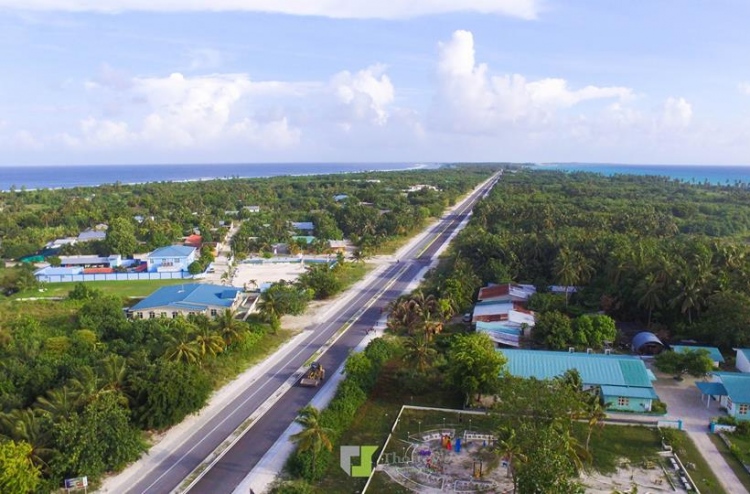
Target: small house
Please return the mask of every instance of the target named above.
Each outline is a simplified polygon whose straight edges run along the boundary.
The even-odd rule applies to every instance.
[[[503,283],[505,284],[491,285],[481,288],[477,298],[478,302],[518,302],[525,303],[536,292],[536,288],[532,285],[526,285],[510,283]]]
[[[738,420],[750,420],[750,374],[744,373],[717,372],[712,374],[713,378],[711,382],[697,382],[696,386],[700,389],[703,396],[707,396],[707,403],[710,404],[710,397],[714,397],[718,399],[721,406],[725,407],[728,414]]]
[[[719,349],[715,347],[701,346],[671,345],[672,350],[679,353],[683,353],[689,351],[693,351],[704,350],[708,352],[709,356],[713,362],[714,366],[718,368],[720,364],[725,362],[725,361]]]
[[[148,254],[147,258],[148,272],[172,272],[187,271],[189,266],[196,260],[197,249],[194,247],[173,245],[159,248]]]

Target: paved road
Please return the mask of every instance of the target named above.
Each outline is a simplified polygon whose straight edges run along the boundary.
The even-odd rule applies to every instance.
[[[242,392],[220,413],[194,432],[188,440],[164,459],[130,488],[127,493],[169,493],[249,416],[261,405],[321,347],[343,326],[349,323],[353,324],[319,360],[326,369],[336,369],[364,336],[365,329],[374,325],[387,304],[402,293],[404,289],[429,262],[438,250],[470,212],[475,202],[495,184],[493,179],[486,187],[476,190],[460,207],[437,223],[424,238],[402,256],[399,262],[393,263],[349,301],[345,309],[314,328],[312,336],[290,351],[286,360],[271,368],[265,380],[258,380]],[[250,471],[294,419],[298,410],[310,401],[319,389],[295,386],[289,390],[201,480],[190,492],[215,494],[230,493]]]

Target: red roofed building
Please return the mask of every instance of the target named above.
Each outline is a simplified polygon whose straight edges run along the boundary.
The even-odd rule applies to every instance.
[[[536,292],[536,288],[532,285],[524,285],[507,283],[498,285],[491,285],[481,288],[477,298],[478,302],[501,302],[505,301],[510,302],[527,302],[530,297]]]
[[[202,237],[199,235],[194,234],[189,236],[185,239],[184,244],[185,246],[197,248],[197,249],[201,248],[202,244]]]

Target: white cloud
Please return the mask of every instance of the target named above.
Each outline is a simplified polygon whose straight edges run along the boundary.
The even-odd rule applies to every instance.
[[[188,54],[190,61],[189,66],[189,70],[193,71],[200,70],[214,70],[220,67],[224,62],[224,56],[220,51],[207,48],[197,49],[193,50]]]
[[[359,71],[353,74],[348,71],[344,71],[337,74],[331,79],[331,88],[339,105],[345,109],[344,125],[349,125],[349,120],[362,121],[367,121],[380,126],[387,124],[389,113],[389,106],[394,102],[395,90],[390,78],[385,74],[385,66],[378,64]]]
[[[504,15],[526,19],[535,19],[540,11],[540,0],[390,0],[384,1],[362,0],[167,0],[0,0],[0,7],[29,11],[57,11],[114,13],[128,11],[180,12],[185,11],[243,11],[277,13],[295,15],[363,19],[367,18],[390,19],[402,19],[428,15],[461,12],[476,12],[486,14]]]
[[[93,90],[103,88],[119,91],[128,90],[132,84],[131,78],[124,72],[113,67],[105,63],[101,65],[98,75],[91,80],[85,82],[84,87],[89,90]]]
[[[439,44],[438,80],[440,84],[434,110],[438,116],[438,121],[452,130],[460,132],[473,133],[497,132],[499,124],[543,124],[548,122],[556,110],[570,108],[583,101],[601,99],[611,99],[626,100],[632,97],[632,90],[625,87],[605,87],[589,86],[576,90],[570,89],[565,79],[549,78],[528,82],[524,76],[518,74],[498,76],[491,76],[487,64],[476,64],[473,35],[470,31],[455,31],[449,42]]]
[[[664,104],[661,121],[662,127],[679,129],[689,126],[692,118],[692,105],[682,98],[669,97]]]
[[[750,82],[743,82],[738,84],[738,88],[743,94],[750,95]]]
[[[265,148],[275,148],[295,145],[299,140],[299,130],[293,128],[283,112],[261,117],[253,116],[253,100],[265,100],[275,97],[296,97],[308,93],[313,85],[306,83],[297,84],[274,81],[262,82],[251,81],[247,74],[218,74],[189,77],[179,73],[174,73],[166,77],[139,77],[128,79],[127,84],[118,84],[125,92],[126,97],[142,104],[129,107],[131,115],[120,115],[120,121],[90,117],[81,120],[79,134],[61,134],[57,140],[69,147],[80,150],[109,148],[115,150],[135,143],[157,149],[191,149],[232,143],[254,145]],[[92,90],[99,90],[112,85],[97,82],[101,77],[86,86]]]

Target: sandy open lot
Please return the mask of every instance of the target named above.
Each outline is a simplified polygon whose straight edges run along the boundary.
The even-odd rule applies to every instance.
[[[308,264],[299,262],[273,262],[268,261],[261,263],[241,263],[236,267],[230,285],[241,288],[246,288],[249,290],[256,290],[265,283],[271,283],[283,280],[294,282],[304,271]]]

